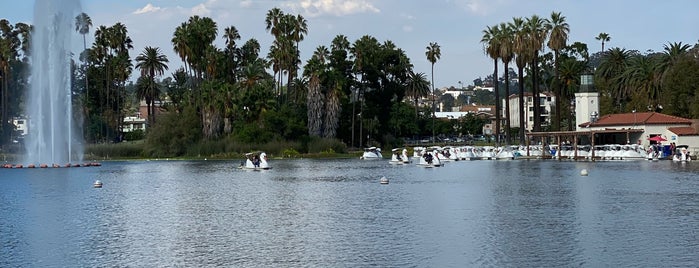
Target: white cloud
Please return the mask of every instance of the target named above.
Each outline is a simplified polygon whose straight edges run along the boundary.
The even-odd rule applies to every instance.
[[[195,15],[204,16],[208,16],[211,14],[211,10],[208,8],[206,3],[202,3],[192,8],[192,14]]]
[[[251,7],[253,3],[252,0],[243,0],[240,2],[240,6],[244,8],[246,8]]]
[[[157,12],[161,10],[161,8],[155,6],[150,3],[147,4],[147,5],[142,8],[138,9],[131,14],[133,14],[137,15],[142,14],[154,12]]]
[[[325,15],[342,16],[361,13],[366,13],[370,12],[379,14],[380,10],[367,0],[301,0],[297,3],[286,4],[294,9],[301,9],[303,13],[307,14],[310,17],[315,17]]]
[[[413,31],[413,27],[409,25],[406,25],[402,27],[404,32],[411,32]]]

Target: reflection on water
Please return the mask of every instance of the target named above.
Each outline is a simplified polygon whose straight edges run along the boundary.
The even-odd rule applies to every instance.
[[[343,160],[271,160],[274,169],[265,171],[236,170],[237,161],[179,161],[111,162],[97,168],[0,170],[0,267],[37,266],[84,267],[107,266],[168,267],[172,266],[295,267],[418,267],[511,266],[523,267],[600,266],[695,266],[699,259],[699,241],[696,230],[699,219],[699,163],[645,162],[472,161],[450,162],[445,167],[426,169],[414,165],[394,166],[385,161]],[[94,180],[102,180],[104,189],[91,188]],[[382,175],[390,179],[390,185],[378,184]],[[578,175],[582,168],[590,170],[588,177]]]

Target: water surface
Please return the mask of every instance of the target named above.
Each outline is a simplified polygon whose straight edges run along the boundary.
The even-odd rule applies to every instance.
[[[561,162],[549,160],[485,161],[448,162],[444,167],[428,169],[412,165],[394,166],[385,161],[342,160],[271,160],[272,171],[247,171],[235,169],[239,161],[163,161],[107,162],[102,167],[58,169],[0,169],[0,266],[111,267],[115,266],[160,267],[463,267],[555,267],[572,266],[595,267],[696,267],[699,263],[699,238],[696,231],[699,221],[699,163],[678,164],[669,161],[595,162]],[[91,188],[96,179],[105,183],[102,189]],[[378,184],[382,175],[390,179],[389,185]],[[589,170],[589,176],[579,176],[582,169]]]

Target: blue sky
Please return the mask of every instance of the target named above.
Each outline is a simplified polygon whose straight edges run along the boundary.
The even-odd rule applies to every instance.
[[[435,65],[435,87],[458,86],[458,80],[468,86],[476,77],[484,77],[492,72],[492,62],[484,53],[480,39],[486,26],[509,21],[514,17],[528,17],[534,14],[549,18],[551,11],[562,12],[570,26],[570,43],[577,41],[587,43],[591,52],[599,51],[602,45],[594,38],[601,32],[609,33],[611,41],[604,46],[639,50],[643,52],[648,50],[661,51],[667,42],[681,42],[693,45],[699,40],[699,17],[695,14],[699,7],[699,2],[691,0],[661,1],[640,0],[636,1],[602,0],[581,1],[577,0],[378,0],[82,0],[82,9],[92,18],[94,26],[104,25],[110,26],[117,22],[125,23],[134,42],[133,58],[147,46],[161,47],[170,60],[170,72],[180,66],[181,62],[172,50],[170,42],[174,28],[192,15],[209,16],[218,23],[220,34],[225,27],[235,26],[241,34],[241,43],[254,37],[263,45],[261,54],[266,55],[273,38],[265,30],[264,17],[269,8],[280,7],[285,13],[302,14],[308,21],[309,34],[300,45],[302,61],[306,62],[318,45],[328,46],[335,35],[344,34],[353,42],[367,33],[381,41],[391,40],[408,54],[416,72],[424,72],[430,78],[430,65],[425,56],[425,48],[431,42],[437,42],[441,47],[441,58]],[[33,22],[34,1],[1,0],[3,6],[0,16],[13,22]],[[219,33],[218,45],[223,47],[223,40]],[[88,44],[93,40],[88,36]]]

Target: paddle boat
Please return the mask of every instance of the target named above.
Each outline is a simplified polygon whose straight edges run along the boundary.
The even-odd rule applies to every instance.
[[[420,156],[417,165],[423,167],[430,168],[435,167],[439,167],[444,165],[443,163],[440,159],[438,152],[438,150],[425,150],[422,156]]]
[[[395,148],[393,149],[392,150],[392,157],[389,161],[390,164],[406,164],[410,163],[410,161],[407,154],[407,149],[403,148]]]
[[[381,150],[380,148],[374,147],[368,147],[370,148],[365,148],[364,151],[363,155],[359,159],[370,160],[382,159]]]
[[[688,151],[688,146],[686,145],[680,145],[676,147],[676,151],[673,155],[673,156],[672,160],[676,162],[688,162],[692,160]]]
[[[266,170],[271,169],[271,167],[268,163],[267,161],[267,157],[265,152],[260,152],[258,153],[247,153],[245,154],[246,158],[245,162],[241,164],[240,169],[251,170]]]

